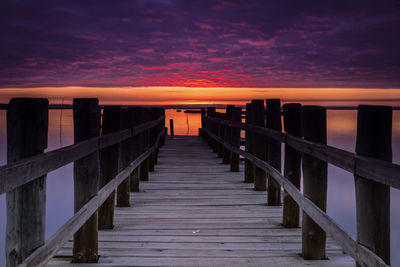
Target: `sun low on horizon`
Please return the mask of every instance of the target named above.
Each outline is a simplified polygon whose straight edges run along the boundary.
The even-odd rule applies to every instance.
[[[400,5],[398,1],[388,1],[382,4],[377,1],[338,1],[332,2],[310,1],[299,3],[290,0],[278,1],[194,1],[160,0],[107,2],[45,1],[38,2],[7,0],[0,4],[1,23],[0,48],[0,103],[7,103],[11,97],[47,97],[52,104],[69,103],[76,97],[97,97],[102,104],[170,105],[175,104],[243,104],[254,98],[279,98],[287,102],[296,101],[304,103],[324,103],[330,105],[355,105],[361,103],[383,103],[395,106],[400,106],[400,38],[398,32],[400,25]]]

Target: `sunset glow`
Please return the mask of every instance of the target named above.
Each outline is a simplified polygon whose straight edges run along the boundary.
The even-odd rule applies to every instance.
[[[320,99],[326,96],[330,99],[344,99],[343,95],[358,99],[382,98],[375,90],[356,96],[357,91],[344,93],[324,88],[367,88],[400,89],[400,38],[398,32],[400,25],[400,6],[397,1],[386,1],[384,5],[378,1],[307,1],[301,4],[295,1],[226,0],[204,1],[157,0],[135,1],[98,1],[94,4],[90,1],[16,1],[4,0],[0,5],[0,31],[0,90],[7,88],[25,88],[1,93],[18,96],[40,95],[56,99],[83,96],[100,97],[103,102],[112,103],[128,102],[155,103],[176,101],[180,103],[206,103],[239,102],[256,97],[278,96],[284,99]],[[318,92],[306,89],[287,92],[293,88],[317,88]],[[389,97],[390,93],[382,93],[385,99]],[[282,95],[273,93],[282,90]]]
[[[241,88],[195,87],[117,87],[113,88],[85,87],[42,87],[40,88],[4,88],[0,90],[0,103],[7,103],[11,97],[48,97],[51,104],[71,103],[72,99],[78,97],[98,97],[101,104],[159,105],[184,104],[235,104],[242,105],[252,99],[280,98],[285,102],[319,103],[323,102],[323,105],[354,105],[358,103],[384,103],[390,105],[400,105],[400,89],[371,89],[349,88]]]

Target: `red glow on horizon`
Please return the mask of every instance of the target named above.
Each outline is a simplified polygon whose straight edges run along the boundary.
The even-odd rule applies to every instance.
[[[210,87],[177,86],[173,87],[114,87],[110,88],[100,87],[51,87],[29,88],[6,88],[0,89],[0,103],[7,103],[12,97],[41,97],[50,99],[50,103],[57,104],[63,102],[66,104],[71,103],[73,98],[84,97],[97,97],[102,104],[160,105],[187,104],[201,104],[205,105],[214,104],[231,104],[242,105],[252,99],[280,98],[284,102],[298,102],[306,104],[315,104],[339,106],[352,106],[360,104],[383,103],[386,105],[400,106],[400,89],[377,89],[339,88],[242,88]],[[188,85],[207,83],[208,81],[192,79],[194,80],[182,80],[182,83]]]

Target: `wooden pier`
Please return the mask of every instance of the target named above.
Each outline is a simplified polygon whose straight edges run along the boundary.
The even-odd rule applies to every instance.
[[[47,142],[42,130],[47,126],[47,100],[14,99],[10,103],[7,116],[8,122],[19,123],[19,128],[12,129],[8,137],[15,150],[9,150],[9,164],[0,167],[0,193],[7,193],[8,215],[6,253],[8,266],[72,266],[122,266],[357,266],[390,266],[390,187],[400,188],[400,166],[391,163],[391,107],[373,106],[359,106],[356,154],[326,145],[326,110],[321,107],[294,104],[284,105],[282,114],[279,99],[266,100],[266,113],[263,100],[254,100],[246,106],[245,124],[242,120],[242,108],[228,105],[225,113],[217,113],[214,108],[202,109],[202,126],[197,137],[174,136],[165,138],[165,110],[158,108],[136,108],[104,107],[100,132],[100,110],[96,99],[74,99],[75,145],[44,153]],[[45,192],[43,188],[47,173],[74,161],[75,215],[47,240],[43,240]],[[327,163],[329,163],[353,173],[355,178],[357,211],[357,241],[326,214]],[[281,143],[285,145],[283,173],[281,169]],[[241,149],[241,131],[245,131],[245,150]],[[282,131],[281,114],[284,119],[284,132]],[[40,141],[36,147],[32,135]],[[299,190],[303,183],[304,194]]]
[[[158,163],[154,172],[150,173],[149,181],[140,184],[140,192],[131,196],[131,208],[117,208],[115,214],[115,226],[113,230],[103,230],[99,232],[99,263],[88,266],[207,266],[288,266],[292,265],[305,266],[355,266],[353,259],[343,253],[343,249],[330,239],[327,243],[327,255],[329,260],[305,261],[299,255],[301,251],[301,228],[289,229],[282,226],[282,207],[266,206],[267,193],[254,191],[251,184],[243,182],[243,164],[240,164],[240,172],[230,172],[228,167],[207,146],[198,136],[177,136],[167,140],[165,146],[160,149]],[[57,257],[50,262],[49,266],[68,266],[72,258],[72,242],[68,242],[57,254]]]

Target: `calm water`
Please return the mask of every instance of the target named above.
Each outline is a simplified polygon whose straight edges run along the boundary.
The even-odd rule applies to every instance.
[[[46,238],[49,237],[73,215],[73,190],[72,163],[48,174],[47,185]],[[328,174],[328,214],[332,217],[354,237],[356,232],[355,209],[354,182],[351,174],[336,167],[329,165]],[[356,123],[356,111],[328,111],[328,144],[343,149],[353,152],[355,147]],[[49,136],[48,151],[73,143],[73,123],[71,110],[51,110],[49,116]],[[400,205],[400,194],[399,190],[391,189],[391,234],[392,256],[392,266],[400,266],[400,255],[395,252],[400,250]],[[169,127],[169,119],[173,118],[175,134],[180,135],[197,135],[200,124],[200,114],[190,114],[173,110],[167,110],[166,126]],[[400,164],[400,111],[395,111],[393,118],[393,162]],[[4,238],[6,217],[5,194],[0,196],[0,266],[5,266],[4,253]],[[0,165],[6,164],[6,125],[5,121],[6,113],[2,110],[0,114]]]

